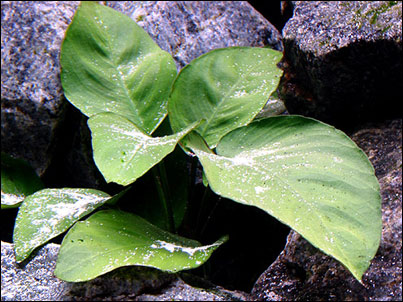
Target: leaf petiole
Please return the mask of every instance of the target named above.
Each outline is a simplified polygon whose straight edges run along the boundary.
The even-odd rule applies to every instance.
[[[165,167],[163,161],[156,166],[152,168],[152,171],[157,189],[158,195],[163,206],[166,217],[168,231],[172,233],[176,233],[174,220],[172,206],[171,195],[169,191],[168,181],[166,172]]]

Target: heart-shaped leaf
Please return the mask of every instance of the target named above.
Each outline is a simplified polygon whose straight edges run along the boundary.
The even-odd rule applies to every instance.
[[[114,112],[127,118],[147,133],[152,133],[167,114],[167,99],[174,79],[177,73],[175,62],[169,53],[162,51],[143,29],[127,16],[105,6],[92,2],[83,1],[77,10],[72,22],[67,30],[61,51],[61,62],[62,70],[61,77],[63,89],[67,99],[88,117],[100,112]]]
[[[184,238],[167,232],[149,223],[137,215],[117,210],[107,210],[95,213],[85,221],[76,223],[63,240],[54,273],[60,279],[71,282],[78,282],[90,280],[98,276],[123,266],[137,265],[153,267],[170,272],[176,272],[181,270],[195,268],[207,261],[213,251],[227,239],[223,238],[210,245],[202,246],[196,241]]]
[[[113,197],[101,191],[90,189],[78,189],[65,188],[61,189],[44,189],[26,197],[24,201],[19,209],[15,224],[13,238],[16,260],[20,262],[27,258],[33,250],[65,231],[78,220],[106,202],[119,198],[125,191]]]
[[[378,248],[382,229],[381,212],[381,201],[378,182],[374,174],[374,169],[365,154],[343,133],[335,128],[315,120],[298,116],[279,116],[257,121],[233,131],[225,136],[217,147],[217,155],[212,153],[203,143],[200,137],[192,134],[190,144],[202,164],[212,190],[218,194],[242,203],[259,207],[289,226],[299,233],[315,246],[342,262],[359,281],[368,267]]]
[[[277,87],[282,71],[276,66],[282,56],[281,52],[266,48],[240,47],[229,47],[231,48],[216,49],[194,60],[182,69],[174,83],[168,104],[170,123],[174,131],[180,131],[195,121],[206,120],[196,130],[206,141],[212,149],[224,135],[234,129],[247,124],[258,114]]]
[[[30,165],[26,162],[19,159],[15,159],[8,155],[2,152],[1,155],[1,207],[2,209],[18,207],[24,199],[27,196],[43,188],[43,183]]]
[[[95,163],[103,175],[107,182],[115,182],[122,185],[127,185],[133,182],[162,160],[165,156],[172,152],[179,140],[195,127],[197,124],[190,125],[187,129],[175,134],[162,137],[152,137],[146,134],[130,121],[124,117],[111,113],[101,113],[92,117],[87,121],[92,133],[92,141]]]

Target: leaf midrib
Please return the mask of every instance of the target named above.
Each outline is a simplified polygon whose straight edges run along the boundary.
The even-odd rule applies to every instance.
[[[220,107],[227,101],[229,95],[231,95],[234,91],[238,84],[242,82],[242,81],[241,77],[238,77],[237,81],[235,83],[224,95],[218,103],[216,107],[216,109],[210,117],[206,119],[206,120],[203,126],[204,130],[199,134],[204,137],[206,132],[208,129],[210,124],[216,116],[219,111],[220,111]],[[252,67],[247,73],[244,74],[249,75],[250,75],[253,69]],[[213,88],[215,92],[217,90],[211,85],[209,80],[209,86]],[[213,63],[212,61],[211,64]]]
[[[127,77],[128,78],[133,74],[131,73],[127,76],[123,74],[120,67],[123,65],[117,63],[115,58],[119,58],[114,52],[113,44],[111,45],[112,38],[108,31],[100,30],[107,38],[107,44],[108,52],[109,56],[106,57],[107,60],[114,69],[119,85],[119,90],[123,90],[126,102],[130,108],[130,116],[135,117],[142,124],[137,126],[147,131],[147,129],[145,129],[144,120],[138,113],[138,108],[133,100],[130,95],[130,90],[124,79]],[[136,71],[140,70],[142,65],[148,60],[148,57],[158,55],[158,51],[150,51],[150,52],[142,56],[140,61],[140,63],[137,56],[135,72]],[[100,29],[102,28],[97,22],[93,21],[94,24]],[[137,124],[135,120],[130,119],[133,123]]]

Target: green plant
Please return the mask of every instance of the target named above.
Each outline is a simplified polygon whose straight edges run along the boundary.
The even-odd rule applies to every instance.
[[[316,120],[299,116],[281,116],[254,119],[277,87],[282,72],[276,66],[283,54],[267,48],[235,47],[214,50],[194,60],[177,74],[176,64],[169,54],[161,50],[143,30],[129,18],[109,8],[90,2],[82,2],[66,33],[61,52],[62,83],[66,98],[88,117],[95,162],[107,182],[114,182],[128,188],[139,178],[152,173],[158,189],[158,198],[150,197],[147,201],[133,200],[139,208],[135,213],[119,210],[119,204],[127,189],[114,196],[95,189],[44,189],[27,196],[20,207],[14,230],[14,242],[17,262],[26,259],[35,248],[68,230],[61,245],[55,273],[61,279],[74,282],[89,280],[121,266],[142,265],[173,272],[197,267],[206,262],[214,250],[227,240],[226,235],[208,246],[176,234],[183,218],[194,179],[189,181],[185,168],[188,157],[197,157],[203,168],[203,179],[207,190],[240,203],[257,206],[298,232],[315,246],[344,264],[359,281],[379,247],[381,231],[381,219],[379,187],[373,168],[365,154],[341,131]],[[174,180],[166,175],[172,172],[176,175]]]
[[[18,208],[25,198],[27,196],[43,188],[43,183],[29,164],[23,160],[15,159],[2,151],[1,156],[1,209],[14,208]]]

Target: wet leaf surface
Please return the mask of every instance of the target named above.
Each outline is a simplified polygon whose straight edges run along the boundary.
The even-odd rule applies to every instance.
[[[71,282],[87,281],[122,266],[139,265],[152,267],[171,272],[198,267],[206,261],[214,250],[227,239],[223,238],[210,245],[202,246],[196,241],[184,238],[165,231],[149,223],[138,215],[116,210],[104,210],[96,213],[83,222],[79,222],[68,232],[63,241],[60,249],[55,271],[55,275],[60,279]]]
[[[120,197],[121,193],[112,197],[104,192],[92,189],[78,189],[64,188],[62,189],[44,189],[31,195],[26,198],[19,209],[14,229],[13,240],[15,248],[16,260],[20,262],[27,258],[33,250],[57,236],[65,231],[81,218],[90,213],[100,206],[107,202]]]
[[[197,132],[205,139],[210,147],[215,147],[220,139],[228,132],[249,122],[259,113],[277,87],[282,72],[276,65],[282,57],[282,53],[268,48],[238,47],[232,47],[223,49],[217,49],[199,57],[183,68],[174,83],[168,106],[171,125],[174,131],[180,131],[191,123],[204,119],[206,121],[197,128]]]
[[[212,189],[220,195],[245,204],[257,206],[298,232],[315,246],[342,262],[359,281],[367,269],[379,246],[382,224],[381,218],[379,186],[373,168],[365,154],[343,133],[335,128],[315,120],[298,116],[280,116],[261,120],[235,130],[224,137],[217,147],[217,155],[211,152],[199,136],[192,134],[189,144],[200,160]]]
[[[165,156],[172,152],[179,140],[195,127],[196,124],[191,125],[184,130],[175,134],[162,137],[152,137],[146,134],[130,121],[123,117],[112,113],[101,113],[92,117],[87,121],[92,133],[92,141],[95,163],[105,178],[107,182],[114,182],[123,185],[127,185],[133,182],[162,160]]]
[[[153,132],[167,114],[167,99],[173,81],[177,73],[175,62],[170,54],[160,49],[144,30],[128,17],[108,7],[92,2],[83,1],[77,11],[67,31],[61,50],[61,62],[62,70],[61,77],[64,93],[67,99],[87,116],[102,112],[112,112],[122,115],[134,123],[144,131],[149,134]]]

